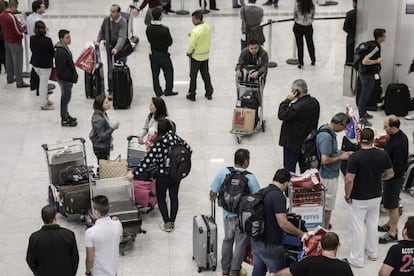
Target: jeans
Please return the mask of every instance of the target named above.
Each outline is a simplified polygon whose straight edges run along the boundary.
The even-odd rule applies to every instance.
[[[353,265],[364,267],[364,250],[366,245],[367,254],[372,257],[378,257],[378,231],[379,213],[381,197],[365,200],[358,200],[352,199],[352,201],[349,205],[349,224],[350,226],[352,239],[349,260]],[[366,227],[366,234],[365,231],[365,225]]]
[[[298,56],[299,64],[303,65],[304,63],[303,58],[304,52],[303,54],[304,50],[303,35],[305,38],[309,54],[312,62],[315,62],[315,49],[313,39],[313,29],[312,25],[305,26],[295,23],[293,29],[296,41],[298,52]]]
[[[224,231],[224,238],[222,244],[222,257],[221,261],[223,273],[227,273],[231,272],[232,275],[236,275],[238,276],[241,268],[241,265],[245,256],[247,247],[249,240],[248,236],[240,231],[238,217],[229,217],[223,219]],[[234,255],[233,252],[233,244],[234,246]]]
[[[165,93],[167,94],[172,92],[173,88],[173,73],[174,75],[173,67],[169,53],[165,52],[159,52],[153,51],[149,56],[150,61],[151,65],[153,84],[154,93],[158,96],[161,96],[163,91],[162,90],[159,82],[159,78],[160,70],[162,69],[164,74],[166,85]]]
[[[52,68],[44,68],[32,67],[35,71],[39,78],[39,90],[40,102],[40,106],[43,107],[47,105],[48,101],[48,80],[49,80]]]
[[[68,119],[69,114],[68,109],[68,105],[71,99],[71,98],[73,83],[65,81],[59,80],[58,83],[60,87],[61,91],[61,101],[60,110],[61,120],[63,121],[67,119]],[[47,95],[47,90],[46,93]]]
[[[265,276],[268,271],[271,273],[275,273],[285,267],[285,251],[283,245],[266,244],[262,241],[256,241],[251,238],[251,242],[253,254],[253,261],[254,265],[253,269],[252,276]]]
[[[302,173],[308,169],[310,169],[303,163],[302,159],[301,148],[295,149],[284,147],[283,150],[283,160],[284,168],[290,171],[291,172],[296,172],[296,164],[299,163],[300,171]]]
[[[375,84],[375,76],[372,74],[359,73],[359,75],[361,82],[361,92],[358,104],[359,117],[361,118],[365,118],[366,110],[366,106],[368,101],[370,97]]]
[[[157,198],[159,209],[163,218],[164,223],[171,222],[175,222],[178,210],[179,205],[178,198],[179,186],[180,182],[177,182],[170,178],[169,176],[161,174],[156,175],[156,190]],[[170,201],[170,213],[169,215],[166,200],[166,193],[168,189]]]
[[[5,43],[5,57],[7,72],[7,82],[11,83],[15,78],[16,82],[16,85],[19,86],[23,84],[22,69],[23,71],[23,48],[21,43],[19,44],[9,43]]]
[[[197,84],[196,84],[198,72],[199,70],[200,72],[203,80],[205,84],[205,95],[210,97],[213,93],[213,88],[211,82],[208,63],[209,61],[208,59],[204,61],[198,61],[192,58],[190,58],[190,85],[189,89],[188,94],[193,95],[197,94],[196,93]]]

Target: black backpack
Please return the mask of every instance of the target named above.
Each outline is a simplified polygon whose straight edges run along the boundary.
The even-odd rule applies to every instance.
[[[176,181],[180,181],[188,175],[191,169],[191,153],[185,146],[181,144],[177,144],[170,149],[167,155],[165,166],[167,173],[170,177]]]
[[[88,183],[89,181],[89,170],[87,166],[85,165],[69,165],[59,172],[59,185],[68,185],[79,184]]]
[[[265,187],[256,193],[247,195],[241,198],[239,209],[239,226],[242,231],[248,236],[256,240],[261,239],[264,232],[265,226],[265,219],[264,198],[268,192]]]
[[[302,157],[302,161],[305,166],[309,168],[314,168],[319,169],[321,164],[321,161],[317,150],[316,139],[317,135],[321,132],[325,132],[329,133],[332,137],[334,140],[334,136],[333,136],[328,128],[320,128],[316,130],[312,130],[311,132],[306,138],[302,146],[301,151]]]
[[[218,197],[218,205],[227,211],[234,213],[237,213],[239,209],[239,204],[242,197],[250,193],[248,185],[248,178],[245,176],[251,172],[245,171],[236,170],[232,167],[226,167],[231,172],[226,175],[225,179],[221,185]]]
[[[374,41],[366,41],[368,42],[363,42],[358,45],[355,50],[353,61],[353,65],[352,65],[354,69],[360,72],[364,72],[366,70],[366,66],[362,64],[362,61],[366,55],[370,53],[376,46]]]

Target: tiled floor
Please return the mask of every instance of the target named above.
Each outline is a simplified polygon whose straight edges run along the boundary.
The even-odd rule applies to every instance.
[[[144,228],[149,232],[137,238],[133,251],[120,258],[119,275],[198,275],[196,266],[192,260],[192,219],[195,214],[209,213],[210,207],[208,199],[209,184],[219,169],[232,164],[234,151],[241,146],[251,150],[251,163],[249,170],[256,174],[262,186],[268,185],[275,170],[282,166],[281,149],[277,144],[281,124],[276,115],[278,105],[289,92],[291,81],[303,77],[308,83],[310,93],[319,99],[321,106],[320,124],[327,122],[335,112],[344,111],[346,103],[354,107],[354,98],[342,97],[342,80],[345,45],[345,35],[342,30],[343,20],[319,21],[314,22],[314,35],[317,59],[316,66],[311,67],[309,58],[305,53],[305,68],[301,70],[284,62],[293,55],[293,43],[292,22],[273,25],[272,58],[279,66],[270,70],[264,94],[264,115],[267,125],[266,131],[243,140],[242,145],[238,145],[234,136],[230,134],[232,111],[235,101],[234,67],[239,53],[240,21],[237,11],[231,8],[231,1],[218,1],[219,12],[212,12],[204,17],[213,28],[210,70],[215,91],[213,101],[207,101],[203,96],[202,82],[200,78],[197,102],[189,102],[184,98],[188,87],[188,60],[185,54],[187,35],[192,27],[190,16],[164,16],[164,23],[169,26],[175,42],[170,50],[175,68],[175,90],[180,92],[179,96],[165,99],[172,119],[176,122],[179,134],[194,148],[192,173],[181,183],[180,196],[180,208],[175,232],[168,234],[161,231],[158,227],[161,217],[157,210],[144,218]],[[15,89],[14,85],[7,85],[4,72],[0,76],[0,87],[2,116],[0,138],[0,221],[0,274],[17,276],[32,275],[25,262],[27,242],[29,235],[41,226],[40,209],[46,204],[48,175],[44,154],[40,145],[71,137],[87,137],[90,129],[90,117],[92,113],[92,102],[84,97],[83,73],[79,70],[80,80],[75,86],[70,108],[70,113],[78,118],[79,125],[73,129],[60,127],[59,110],[60,92],[58,88],[51,98],[56,104],[57,109],[53,111],[40,111],[37,97],[27,89]],[[135,31],[141,40],[135,52],[128,60],[134,84],[134,100],[130,110],[110,110],[110,117],[121,123],[120,129],[113,134],[115,147],[112,157],[119,154],[126,155],[126,136],[137,133],[143,124],[153,92],[148,57],[148,44],[145,38],[144,16],[140,15],[134,24]],[[57,31],[63,27],[72,32],[72,52],[76,58],[85,44],[95,39],[103,16],[108,13],[111,2],[95,0],[87,1],[74,0],[70,1],[52,1],[45,20],[53,41],[57,40]],[[343,180],[341,176],[337,204],[332,220],[333,228],[341,237],[341,246],[338,257],[346,257],[349,252],[350,233],[347,228],[348,214],[343,197]],[[78,275],[83,275],[85,267],[84,228],[77,220],[59,217],[60,224],[73,230],[76,235],[81,257]],[[281,0],[279,10],[265,6],[265,20],[291,18],[292,1]],[[364,269],[354,269],[355,275],[376,274],[390,245],[380,245],[379,260],[375,262],[367,261]],[[351,7],[351,1],[342,0],[334,7],[317,7],[318,16],[340,16]],[[404,213],[399,226],[400,230],[407,216],[414,214],[413,198],[403,193]],[[411,149],[413,124],[402,118],[402,128],[409,136]],[[375,112],[374,126],[382,133],[383,112]],[[91,144],[88,139],[86,146],[90,163],[96,166]],[[194,11],[197,7],[198,1],[185,1],[185,8]],[[219,242],[223,236],[221,214],[219,209],[217,216],[219,227]],[[221,275],[220,265],[217,272],[202,272],[209,275]],[[173,0],[173,9],[180,9],[179,0]],[[130,1],[120,0],[121,7],[126,8]],[[27,3],[21,2],[20,10],[27,11]]]

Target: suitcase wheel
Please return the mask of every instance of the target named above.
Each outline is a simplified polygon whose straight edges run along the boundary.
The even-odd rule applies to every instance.
[[[201,273],[202,270],[199,266],[197,272],[200,273]]]
[[[216,271],[216,266],[214,266],[210,269],[213,271]]]

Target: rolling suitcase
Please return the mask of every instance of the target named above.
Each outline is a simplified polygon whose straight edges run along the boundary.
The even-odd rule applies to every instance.
[[[73,214],[86,214],[90,208],[90,187],[88,182],[87,184],[71,185],[62,186],[57,188],[60,200],[61,200],[61,206],[60,210],[62,214],[66,215]]]
[[[211,201],[211,215],[200,215],[194,216],[193,221],[193,259],[196,262],[198,269],[199,274],[203,269],[207,269],[215,271],[217,266],[217,226],[215,222],[215,201]]]
[[[124,62],[120,61],[114,62],[113,75],[113,105],[114,109],[128,109],[131,104],[133,96],[133,88],[132,81],[129,68]]]
[[[381,79],[377,80],[375,80],[375,83],[372,91],[367,103],[366,109],[369,111],[377,111],[378,109],[378,105],[381,101],[382,90]],[[358,107],[361,91],[361,86],[362,86],[360,78],[358,76],[357,80],[356,97],[356,104]]]
[[[148,206],[149,211],[153,210],[156,204],[157,204],[156,189],[156,183],[155,179],[151,180],[133,180],[135,199],[135,203],[141,207],[147,208]]]
[[[397,116],[406,116],[410,108],[410,94],[408,86],[406,84],[398,83],[392,83],[387,86],[386,94],[385,92],[384,107],[385,113],[388,115],[393,114]]]
[[[85,72],[85,94],[86,98],[89,98],[94,99],[99,95],[104,94],[105,90],[104,82],[104,78],[103,63],[99,62],[94,70],[93,74],[88,74],[90,73]]]

